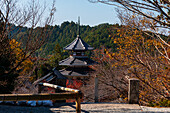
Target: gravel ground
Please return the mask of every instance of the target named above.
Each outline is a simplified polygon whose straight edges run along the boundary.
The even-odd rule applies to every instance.
[[[136,104],[126,104],[108,103],[82,103],[81,105],[82,113],[122,113],[120,112],[125,113],[125,112],[128,113],[156,113],[154,112],[163,113],[170,113],[170,108],[153,108],[144,106],[140,106]],[[70,112],[75,113],[76,109],[75,104],[71,104],[71,103],[69,104],[56,105],[53,107],[32,107],[16,106],[0,105],[0,113],[66,113]]]
[[[160,112],[165,113],[170,113],[170,108],[163,108],[165,107],[157,108],[151,107],[141,106],[142,110],[148,112],[157,112],[162,113]]]
[[[82,113],[114,113],[127,112],[125,113],[130,112],[134,112],[132,113],[137,112],[135,113],[140,112],[141,112],[141,107],[140,109],[139,105],[134,104],[134,105],[125,104],[121,104],[105,103],[84,103],[82,104],[81,105]],[[62,106],[58,108],[51,108],[51,110],[55,113],[61,112],[64,113],[71,112],[75,112],[75,105],[71,104],[70,105],[64,106]]]

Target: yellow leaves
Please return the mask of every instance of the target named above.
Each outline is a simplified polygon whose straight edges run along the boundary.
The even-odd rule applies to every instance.
[[[42,51],[42,48],[38,49],[41,51]]]
[[[108,54],[109,58],[112,58],[111,54]]]
[[[155,81],[155,79],[152,79],[152,81]]]
[[[107,50],[106,52],[107,56],[109,53]]]
[[[135,35],[138,34],[140,33],[139,32],[136,28],[134,32]],[[139,35],[138,36],[141,37]],[[137,37],[137,36],[136,36],[136,37]]]
[[[137,15],[132,15],[131,19],[135,18],[136,16]]]
[[[33,65],[33,62],[29,59],[28,59],[23,62],[22,63],[20,67],[18,67],[18,70],[22,69],[23,70],[19,73],[22,75],[25,74],[31,70]]]
[[[21,60],[23,56],[22,55],[22,50],[20,46],[20,43],[15,40],[16,39],[11,39],[10,43],[9,43],[12,50],[13,48],[13,51],[15,55],[16,59],[16,63],[20,61]]]
[[[29,76],[29,81],[33,81],[34,77],[32,75],[30,78]]]
[[[124,99],[125,101],[128,100],[128,97],[125,97]]]
[[[11,47],[11,49],[14,49],[20,46],[20,44],[14,39],[12,39],[9,43]]]
[[[9,45],[10,43],[10,46],[13,51],[13,52],[15,55],[16,60],[15,61],[16,64],[21,61],[24,57],[23,51],[20,46],[22,44],[18,42],[14,39],[11,39]],[[16,69],[19,70],[23,70],[19,73],[21,74],[25,74],[28,70],[30,70],[33,65],[33,63],[30,59],[26,59],[28,60],[23,61],[21,65]]]
[[[132,65],[131,68],[134,68],[136,66]]]
[[[142,82],[141,83],[142,88],[146,89],[145,90],[141,89],[142,94],[141,92],[140,96],[143,98],[150,98],[150,94],[152,94],[153,96],[157,95],[152,93],[154,93],[152,88],[153,87],[160,91],[161,92],[167,89],[164,88],[167,87],[167,83],[170,83],[170,82],[165,75],[168,73],[168,69],[164,67],[166,67],[167,62],[164,57],[160,55],[156,52],[155,45],[162,51],[165,49],[161,48],[161,43],[156,40],[155,39],[145,35],[140,31],[137,29],[131,27],[133,26],[123,26],[122,28],[117,30],[117,37],[119,37],[120,38],[116,38],[112,41],[116,44],[117,52],[115,53],[108,53],[106,54],[110,56],[114,56],[113,59],[114,60],[116,59],[117,62],[114,62],[110,65],[113,67],[117,67],[124,66],[128,68],[127,70],[128,75],[133,76],[138,76]],[[139,25],[147,26],[150,22],[144,18],[140,21]],[[152,87],[147,86],[148,83]],[[157,76],[160,74],[160,77]],[[131,18],[135,18],[135,16],[133,17]],[[169,51],[168,54],[170,53]]]

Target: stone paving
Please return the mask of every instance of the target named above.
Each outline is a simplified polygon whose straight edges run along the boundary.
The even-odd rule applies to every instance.
[[[82,103],[81,106],[82,113],[111,113],[115,112],[113,113],[128,112],[141,112],[142,109],[141,109],[139,105],[135,104],[123,104],[107,103]],[[55,113],[61,112],[64,113],[71,112],[75,112],[75,106],[74,104],[71,104],[67,105],[62,105],[61,107],[55,108],[49,108]]]

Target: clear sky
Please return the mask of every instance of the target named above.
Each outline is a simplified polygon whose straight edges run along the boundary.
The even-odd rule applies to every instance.
[[[119,19],[117,18],[117,14],[115,10],[115,7],[100,3],[91,3],[87,0],[56,0],[56,4],[55,2],[56,7],[57,11],[56,9],[55,22],[56,24],[60,24],[64,21],[72,21],[77,22],[78,15],[79,17],[80,15],[81,24],[85,25],[89,25],[92,26],[97,25],[103,23],[108,23],[112,24],[119,23]]]
[[[93,26],[104,23],[108,23],[113,24],[120,23],[115,10],[115,7],[108,5],[100,3],[91,3],[87,0],[54,0],[56,1],[55,3],[56,11],[55,16],[55,20],[54,25],[60,25],[65,21],[72,21],[77,22],[78,16],[80,16],[80,24],[83,25],[88,25]],[[53,0],[39,0],[40,4],[43,4],[44,2],[45,1],[49,8],[51,5]],[[21,0],[21,1],[24,5],[26,2],[31,0]]]

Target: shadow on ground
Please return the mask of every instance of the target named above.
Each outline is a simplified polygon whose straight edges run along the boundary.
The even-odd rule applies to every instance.
[[[144,113],[156,113],[154,112],[165,113],[162,111],[153,111],[155,110],[149,111],[149,109],[144,109],[138,105],[136,104],[128,104],[110,103],[81,103],[81,112],[84,113],[117,113],[123,112],[134,113],[139,113],[137,112]],[[75,103],[64,103],[62,104],[56,104],[52,107],[34,107],[18,106],[0,105],[0,113],[74,113],[76,112],[76,108]],[[146,108],[148,108],[147,106]],[[169,111],[169,108],[168,109]]]
[[[33,107],[23,106],[19,106],[5,105],[0,105],[0,113],[53,113],[50,109],[49,107]]]

